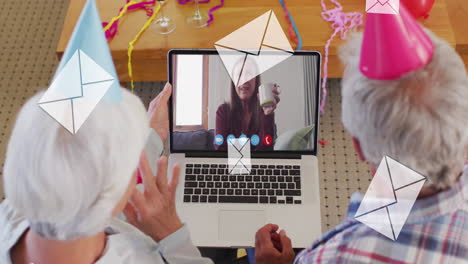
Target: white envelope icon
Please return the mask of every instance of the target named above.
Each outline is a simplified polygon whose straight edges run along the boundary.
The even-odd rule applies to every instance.
[[[366,12],[368,13],[389,14],[399,14],[399,10],[400,0],[366,0]]]
[[[39,102],[39,106],[71,133],[74,135],[83,124],[114,82],[114,78],[93,60],[87,54],[81,50],[77,50],[61,71],[53,81]]]
[[[227,71],[235,85],[239,86],[276,65],[293,55],[294,51],[291,46],[288,39],[284,33],[277,18],[272,10],[271,10],[238,29],[215,43],[215,47]],[[256,70],[244,70],[244,66],[248,60],[256,64]]]
[[[389,157],[385,156],[382,160],[357,211],[354,218],[365,224],[371,228],[393,240],[396,240],[412,208],[417,197],[427,178],[424,176]]]
[[[250,139],[246,138],[240,138],[238,139],[234,139],[227,142],[228,148],[228,160],[229,174],[246,174],[250,173],[251,167]]]

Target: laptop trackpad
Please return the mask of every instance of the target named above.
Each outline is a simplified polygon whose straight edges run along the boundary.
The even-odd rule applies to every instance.
[[[219,210],[219,240],[238,242],[246,242],[253,241],[255,237],[255,233],[259,230],[258,229],[265,225],[266,219],[265,212],[261,210]]]

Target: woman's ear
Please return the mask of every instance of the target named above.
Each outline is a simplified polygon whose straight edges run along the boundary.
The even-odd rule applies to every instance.
[[[359,140],[355,137],[352,137],[352,139],[355,150],[359,157],[361,161],[365,162],[367,161],[362,151]]]

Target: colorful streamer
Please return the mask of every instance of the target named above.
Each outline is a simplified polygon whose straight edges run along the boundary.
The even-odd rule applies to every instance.
[[[327,93],[326,87],[328,76],[328,63],[329,47],[332,41],[339,32],[342,40],[346,39],[346,35],[349,30],[355,28],[359,26],[363,23],[363,14],[356,12],[345,13],[340,3],[335,0],[330,0],[336,7],[333,9],[327,9],[324,0],[321,0],[321,4],[323,11],[321,15],[324,20],[333,24],[331,26],[334,31],[325,46],[324,67],[324,74],[322,82],[322,99],[320,107],[320,110],[323,114],[325,106]]]
[[[127,4],[124,7],[119,10],[119,15],[111,19],[112,20],[108,23],[104,22],[106,25],[104,27],[104,31],[108,31],[112,25],[116,23],[126,12],[127,11],[129,6],[137,2],[131,2]]]
[[[296,44],[296,48],[297,50],[301,50],[302,48],[302,39],[299,32],[297,27],[288,9],[284,0],[279,0],[280,3],[283,8],[284,12],[285,12],[287,21],[290,26],[289,30],[289,34],[291,38]]]
[[[209,18],[207,21],[208,26],[210,24],[214,21],[214,17],[213,13],[217,10],[224,6],[224,0],[220,0],[220,4],[213,7],[209,9],[208,14]],[[193,1],[195,0],[178,0],[178,3],[182,5],[184,5]],[[209,0],[202,0],[197,2],[200,4],[208,3],[211,1]]]
[[[189,3],[193,1],[194,0],[178,0],[178,3],[183,5]],[[211,1],[209,0],[200,0],[202,1],[198,1],[198,3],[208,3]]]
[[[132,54],[134,47],[134,46],[138,41],[142,35],[148,28],[154,20],[159,12],[161,8],[161,4],[159,2],[158,5],[154,11],[152,15],[146,22],[132,41],[129,42],[128,55],[128,71],[131,82],[131,87],[132,93],[134,90],[133,70],[132,67]]]
[[[209,19],[207,22],[209,24],[213,22],[214,21],[214,17],[213,13],[217,10],[224,6],[224,0],[220,0],[220,4],[213,7],[209,9],[208,13]]]
[[[145,9],[147,13],[147,16],[151,17],[153,14],[153,9],[149,7],[152,6],[156,3],[156,0],[138,2],[127,0],[126,5],[119,10],[119,15],[111,19],[110,23],[104,22],[103,25],[106,38],[106,39],[110,40],[110,39],[114,38],[118,31],[118,21],[125,15],[127,11],[131,11],[141,9]]]

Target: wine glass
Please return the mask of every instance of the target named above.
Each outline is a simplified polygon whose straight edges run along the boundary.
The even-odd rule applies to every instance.
[[[174,20],[170,18],[165,15],[164,10],[165,1],[163,0],[158,0],[159,4],[161,4],[160,15],[159,13],[159,18],[153,22],[152,29],[155,32],[161,34],[167,34],[171,33],[175,30],[176,26],[176,24]]]
[[[201,12],[199,5],[199,0],[194,0],[195,6],[195,10],[192,16],[188,17],[186,21],[187,21],[187,23],[193,27],[197,28],[201,28],[206,26],[209,24],[207,23],[208,19],[209,19],[207,14]]]

